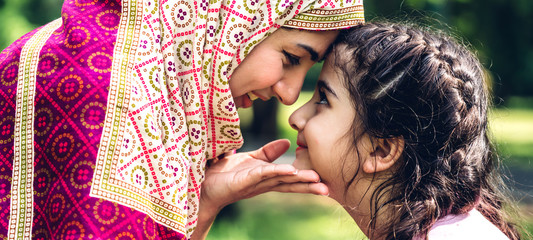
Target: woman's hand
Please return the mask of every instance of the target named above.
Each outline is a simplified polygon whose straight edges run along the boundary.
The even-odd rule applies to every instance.
[[[267,144],[258,150],[244,153],[239,153],[227,156],[211,164],[206,171],[206,177],[202,185],[202,191],[200,199],[199,214],[197,227],[191,239],[204,239],[213,221],[220,210],[225,206],[239,200],[249,198],[259,194],[271,191],[301,193],[309,193],[321,195],[328,195],[328,189],[324,184],[319,182],[320,179],[317,173],[311,170],[298,170],[289,164],[277,164],[271,163],[276,159],[286,152],[290,145],[289,140],[277,140]]]

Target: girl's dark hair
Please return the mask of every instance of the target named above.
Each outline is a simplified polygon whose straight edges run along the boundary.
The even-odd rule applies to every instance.
[[[490,103],[485,73],[478,59],[465,47],[450,37],[441,33],[433,33],[405,24],[383,23],[369,23],[343,31],[336,43],[339,51],[335,51],[335,67],[340,70],[357,112],[358,125],[353,129],[360,129],[353,137],[354,147],[359,136],[366,134],[378,138],[402,137],[405,142],[404,151],[396,166],[398,171],[371,193],[374,200],[370,239],[381,232],[386,239],[410,239],[414,237],[424,237],[437,220],[449,214],[463,214],[475,208],[511,239],[520,239],[519,234],[514,225],[508,222],[503,206],[508,201],[500,191],[503,183],[496,171],[499,162],[488,136],[487,111]],[[386,223],[379,222],[379,231],[376,231],[376,218],[378,211],[389,206],[394,210]],[[389,201],[381,201],[385,195]]]

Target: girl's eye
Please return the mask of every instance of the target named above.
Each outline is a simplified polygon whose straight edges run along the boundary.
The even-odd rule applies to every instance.
[[[316,104],[321,105],[329,105],[329,102],[327,98],[326,94],[322,89],[318,89],[319,100],[316,103]]]
[[[283,50],[283,53],[287,59],[291,66],[292,65],[299,65],[300,63],[300,57],[294,55],[287,52],[288,51]]]

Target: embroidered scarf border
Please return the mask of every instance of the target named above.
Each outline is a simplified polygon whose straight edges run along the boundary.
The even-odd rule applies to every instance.
[[[21,53],[17,87],[14,145],[15,152],[14,157],[11,191],[11,196],[8,239],[29,239],[31,235],[31,231],[33,222],[33,186],[34,178],[33,174],[34,156],[33,142],[34,126],[34,108],[35,86],[39,56],[41,50],[52,33],[60,27],[62,23],[60,18],[42,27],[24,46]]]

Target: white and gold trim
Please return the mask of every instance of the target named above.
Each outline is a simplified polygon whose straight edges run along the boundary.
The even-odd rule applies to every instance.
[[[343,29],[362,24],[365,22],[363,5],[362,1],[352,0],[353,5],[342,8],[327,10],[329,9],[313,9],[300,13],[293,18],[285,22],[284,27],[301,29],[306,30],[330,30]]]
[[[31,239],[31,235],[33,219],[33,207],[34,155],[33,143],[34,125],[34,107],[35,87],[37,74],[38,62],[41,50],[52,33],[60,27],[62,23],[60,18],[42,27],[24,46],[21,53],[17,87],[15,128],[14,135],[14,150],[13,171],[11,189],[11,195],[8,237],[7,239]]]

